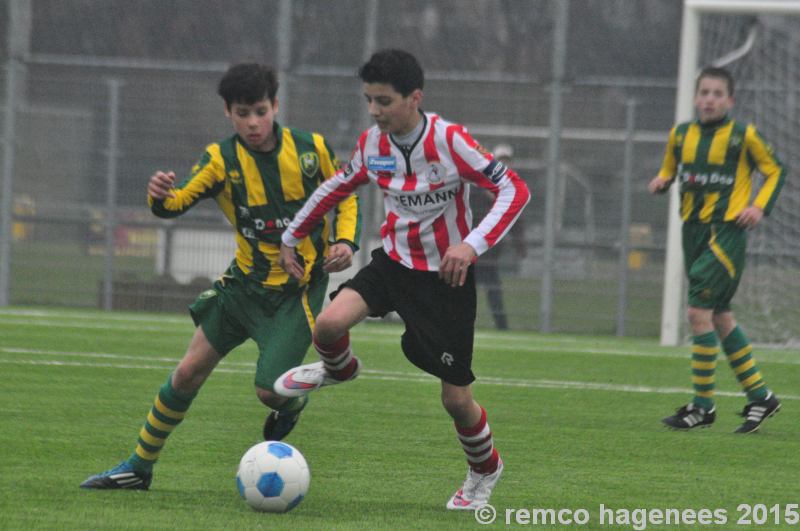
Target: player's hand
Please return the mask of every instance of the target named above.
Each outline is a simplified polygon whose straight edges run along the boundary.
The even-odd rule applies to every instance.
[[[302,280],[305,272],[304,268],[300,263],[297,256],[295,247],[291,247],[282,243],[280,249],[279,265],[291,276],[298,280]]]
[[[175,197],[173,192],[175,176],[174,172],[166,172],[158,171],[150,177],[147,188],[148,195],[157,200],[162,200]]]
[[[352,265],[353,251],[350,245],[343,243],[336,243],[330,246],[328,254],[323,263],[323,269],[326,273],[337,272],[346,269]]]
[[[672,183],[672,181],[667,181],[658,176],[656,176],[649,182],[648,187],[648,191],[653,194],[665,193],[668,190]]]
[[[755,227],[760,222],[763,217],[763,210],[756,206],[751,206],[744,209],[736,218],[736,223],[738,227],[749,229]]]
[[[447,249],[439,267],[439,277],[446,283],[452,287],[458,287],[463,286],[466,280],[469,266],[476,260],[477,254],[473,247],[463,242],[459,244],[451,246]]]

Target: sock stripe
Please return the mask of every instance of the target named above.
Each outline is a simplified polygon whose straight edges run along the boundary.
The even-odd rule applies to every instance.
[[[158,411],[160,413],[165,416],[175,420],[182,420],[185,416],[186,410],[181,411],[168,407],[162,401],[160,395],[156,397],[154,406]]]
[[[149,433],[145,426],[141,428],[139,435],[139,442],[142,443],[143,442],[153,447],[154,448],[158,448],[164,445],[166,437],[156,437]]]

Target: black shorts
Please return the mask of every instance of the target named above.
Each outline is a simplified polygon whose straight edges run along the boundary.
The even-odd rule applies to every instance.
[[[470,267],[464,286],[453,288],[440,279],[437,272],[426,272],[409,269],[389,258],[381,248],[372,252],[372,261],[357,273],[355,277],[342,284],[339,288],[347,287],[359,293],[366,302],[372,317],[382,317],[395,310],[404,321],[406,327],[401,343],[404,354],[412,363],[424,371],[454,385],[465,386],[476,380],[471,370],[476,310],[476,297],[474,267]]]

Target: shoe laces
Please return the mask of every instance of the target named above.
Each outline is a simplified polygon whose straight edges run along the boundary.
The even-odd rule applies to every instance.
[[[482,500],[488,497],[490,493],[488,489],[489,479],[495,472],[488,474],[484,474],[474,471],[470,468],[467,473],[467,476],[461,490],[462,498],[470,500]]]

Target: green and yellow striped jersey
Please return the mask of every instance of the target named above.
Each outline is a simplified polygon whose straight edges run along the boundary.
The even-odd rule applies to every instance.
[[[680,183],[681,215],[684,222],[696,222],[705,223],[733,221],[750,203],[753,190],[753,173],[756,169],[764,176],[764,181],[752,203],[762,209],[765,215],[769,214],[785,180],[785,168],[773,152],[772,148],[759,134],[753,124],[743,124],[727,117],[710,125],[695,121],[678,124],[671,130],[663,162],[658,176],[665,181],[671,181],[677,177]]]
[[[338,204],[332,228],[328,219],[323,219],[315,230],[296,247],[306,267],[302,283],[291,277],[278,264],[282,232],[315,189],[338,170],[338,163],[331,149],[321,135],[280,126],[274,123],[277,147],[268,153],[251,151],[237,135],[209,145],[199,162],[192,168],[191,175],[173,190],[174,197],[158,201],[148,196],[148,203],[155,215],[166,219],[181,215],[202,199],[214,198],[235,230],[237,243],[235,259],[237,265],[248,277],[271,289],[286,289],[304,285],[310,280],[312,271],[321,268],[330,240],[347,242],[357,250],[361,221],[357,196],[353,195]]]

